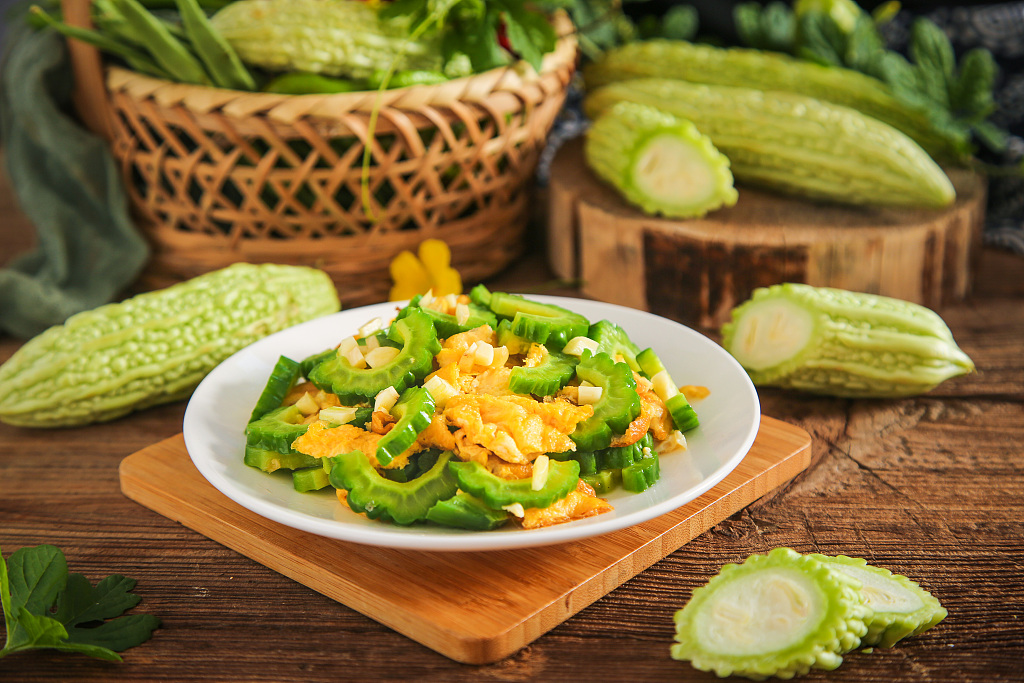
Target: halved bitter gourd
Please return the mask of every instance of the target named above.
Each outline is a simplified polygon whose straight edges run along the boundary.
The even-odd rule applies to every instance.
[[[511,369],[509,379],[509,388],[516,394],[530,394],[541,397],[553,395],[565,386],[576,375],[576,369],[579,359],[573,356],[554,351],[547,351],[540,364],[533,367],[516,366]]]
[[[720,677],[738,675],[760,680],[772,676],[787,678],[807,673],[811,668],[833,670],[842,663],[842,654],[858,646],[868,630],[865,621],[870,618],[871,610],[861,601],[859,581],[807,556],[802,556],[790,548],[776,548],[766,555],[751,555],[743,564],[728,564],[704,586],[696,589],[688,603],[675,614],[676,633],[671,655],[674,659],[690,661],[696,669],[713,672]]]
[[[864,559],[845,556],[829,556],[812,553],[811,557],[835,570],[851,576],[861,583],[860,593],[866,605],[873,613],[866,623],[868,631],[862,639],[862,645],[869,646],[890,647],[901,639],[924,632],[944,619],[949,613],[933,595],[905,576],[893,573],[886,569],[870,565]]]
[[[544,344],[551,349],[560,350],[573,337],[586,335],[589,329],[590,323],[584,316],[556,305],[534,301],[518,295],[499,292],[489,292],[484,285],[477,285],[471,292],[471,299],[479,305],[486,306],[500,318],[511,319],[511,331],[516,335],[530,341]]]
[[[361,369],[353,367],[343,355],[335,352],[309,371],[309,380],[320,389],[336,394],[343,405],[352,405],[373,399],[379,392],[393,386],[399,393],[422,380],[432,369],[433,356],[441,349],[436,332],[430,319],[422,310],[414,310],[403,319],[394,321],[390,327],[388,338],[402,343],[402,348],[392,360],[378,367]]]
[[[854,204],[942,208],[955,201],[955,189],[945,173],[918,144],[895,128],[852,109],[799,95],[749,88],[699,84],[667,79],[641,79],[612,83],[589,93],[583,103],[587,114],[592,120],[622,101],[648,105],[693,122],[730,161],[730,168],[735,180],[798,196]]]
[[[414,444],[419,434],[429,426],[434,413],[435,402],[428,390],[423,387],[412,387],[405,390],[390,411],[399,421],[379,440],[375,455],[379,464],[385,467]]]
[[[900,397],[923,394],[949,378],[971,372],[975,364],[956,344],[948,327],[936,313],[920,305],[887,297],[793,283],[787,283],[755,290],[750,299],[732,310],[731,321],[722,326],[723,346],[746,369],[753,383],[846,397]]]
[[[649,214],[659,214],[673,218],[689,218],[700,217],[721,207],[734,205],[738,198],[728,160],[692,121],[647,105],[623,101],[604,111],[596,119],[586,134],[584,152],[588,166],[597,176],[617,189],[625,199]]]
[[[610,446],[613,435],[623,434],[633,420],[640,414],[641,404],[633,374],[628,365],[616,362],[606,353],[593,354],[584,350],[582,359],[575,369],[580,380],[585,380],[602,389],[600,400],[593,404],[594,414],[577,425],[570,437],[581,451],[596,451]]]

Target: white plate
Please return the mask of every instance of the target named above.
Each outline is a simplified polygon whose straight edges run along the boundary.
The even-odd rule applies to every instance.
[[[618,489],[606,496],[615,508],[612,512],[564,524],[526,531],[511,524],[497,531],[465,531],[430,525],[400,526],[366,519],[338,503],[333,490],[301,494],[293,490],[290,472],[266,473],[243,464],[244,426],[279,355],[299,360],[334,345],[373,317],[392,318],[399,305],[392,302],[354,309],[316,319],[268,336],[235,354],[216,367],[196,389],[185,411],[183,430],[186,447],[195,466],[214,487],[242,506],[275,522],[323,536],[370,545],[438,551],[477,551],[546,545],[601,535],[641,523],[675,509],[702,495],[732,471],[750,449],[759,426],[760,409],[756,391],[742,367],[720,346],[694,330],[655,315],[615,305],[563,297],[530,296],[536,300],[557,304],[578,312],[592,321],[606,319],[621,325],[640,348],[653,347],[676,382],[709,387],[710,396],[693,404],[702,424],[687,434],[688,449],[661,457],[661,479],[647,491],[636,495]]]

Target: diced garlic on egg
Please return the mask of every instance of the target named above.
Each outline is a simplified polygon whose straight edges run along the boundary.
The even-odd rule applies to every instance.
[[[532,473],[531,488],[534,491],[540,491],[544,486],[548,478],[549,468],[549,457],[546,455],[540,455],[534,460]]]
[[[377,394],[374,401],[374,412],[381,411],[389,412],[399,399],[399,393],[392,385]]]
[[[494,359],[494,347],[487,342],[479,341],[475,345],[475,349],[473,353],[475,363],[486,367],[491,365]]]
[[[679,450],[687,450],[687,444],[685,436],[680,430],[674,430],[668,434],[667,438],[656,445],[656,449],[659,454],[672,452]]]
[[[494,357],[490,365],[493,367],[501,367],[505,365],[511,355],[507,346],[494,347]]]
[[[455,307],[455,314],[456,322],[461,326],[466,324],[470,317],[470,310],[468,305],[464,303],[458,303]]]

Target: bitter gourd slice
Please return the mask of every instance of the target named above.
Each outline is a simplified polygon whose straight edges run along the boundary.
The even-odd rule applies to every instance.
[[[364,513],[371,519],[380,519],[402,525],[409,525],[425,519],[430,508],[440,500],[448,499],[457,493],[456,476],[447,468],[453,454],[449,451],[443,452],[432,467],[422,475],[408,482],[391,481],[378,473],[364,453],[358,450],[334,456],[329,481],[335,488],[347,490],[347,503],[353,511]]]
[[[887,297],[793,283],[787,283],[755,290],[750,299],[732,310],[731,321],[722,326],[723,346],[746,369],[753,383],[846,397],[902,397],[925,393],[949,378],[971,372],[975,364],[956,344],[947,324],[934,312],[917,304]]]
[[[575,375],[579,358],[555,351],[547,351],[540,364],[533,367],[517,366],[511,369],[509,380],[509,387],[515,394],[530,394],[543,397],[553,395],[565,386]]]
[[[519,295],[500,292],[489,292],[481,284],[471,290],[471,299],[480,305],[486,306],[500,318],[510,319],[512,333],[529,341],[544,344],[552,349],[559,350],[564,347],[568,340],[577,336],[585,336],[589,330],[590,322],[582,315],[556,305],[534,301]]]
[[[301,469],[296,469],[292,472],[293,482],[293,488],[299,492],[306,492],[319,490],[330,486],[329,475],[321,464]]]
[[[739,87],[701,84],[665,79],[640,79],[613,83],[589,93],[584,102],[585,113],[593,120],[622,100],[648,105],[692,121],[730,161],[731,171],[736,180],[782,193],[851,204],[945,208],[955,200],[955,189],[946,174],[918,144],[897,129],[850,108],[791,93]]]
[[[640,372],[641,368],[637,359],[637,355],[640,351],[639,347],[632,341],[624,329],[608,320],[600,320],[590,326],[587,336],[599,344],[596,352],[604,352],[614,359],[618,356],[634,371]]]
[[[632,464],[621,469],[622,488],[633,493],[642,492],[657,482],[660,477],[660,458],[656,452],[649,455],[645,455]]]
[[[301,364],[285,356],[281,355],[272,370],[269,378],[251,414],[249,422],[253,422],[272,410],[281,406],[285,397],[294,385],[301,371]]]
[[[469,318],[463,323],[459,323],[455,315],[433,309],[420,306],[421,294],[412,298],[407,306],[398,312],[396,319],[401,319],[407,316],[414,310],[419,310],[431,319],[439,338],[447,338],[455,334],[471,330],[486,325],[494,328],[498,325],[496,316],[487,308],[472,303],[468,304],[469,312]]]
[[[379,440],[375,455],[379,464],[385,467],[414,444],[419,434],[429,426],[434,413],[435,403],[429,391],[422,387],[412,387],[405,390],[391,410],[391,414],[399,418],[396,424]]]
[[[610,446],[613,434],[623,434],[632,421],[640,414],[641,404],[633,374],[628,365],[615,362],[605,353],[591,354],[585,350],[582,360],[576,367],[576,373],[579,378],[603,389],[600,400],[593,405],[594,413],[576,426],[570,437],[581,451],[596,451]]]
[[[133,411],[187,397],[209,371],[232,354],[271,333],[338,310],[338,296],[332,281],[323,271],[297,266],[239,263],[160,290],[140,294],[119,303],[109,304],[70,317],[63,325],[52,327],[26,343],[0,368],[0,420],[14,425],[38,427],[74,426],[114,419]]]
[[[390,327],[388,338],[403,344],[397,356],[390,361],[376,368],[357,369],[342,354],[335,352],[310,370],[308,377],[311,382],[319,388],[337,395],[342,404],[353,405],[371,400],[382,390],[392,387],[400,393],[421,380],[432,370],[433,357],[441,348],[431,320],[420,310],[414,310],[400,320],[396,320]]]
[[[597,471],[622,469],[640,460],[646,456],[645,449],[653,449],[653,439],[649,431],[633,444],[603,449],[595,453]]]
[[[637,354],[636,358],[642,373],[648,378],[654,380],[660,373],[664,373],[665,391],[674,392],[669,396],[662,398],[677,429],[681,432],[685,432],[699,426],[699,419],[695,411],[684,394],[678,392],[678,387],[668,374],[661,360],[650,347]]]
[[[872,613],[860,599],[858,581],[810,557],[802,556],[790,548],[776,548],[766,555],[752,555],[741,564],[728,564],[704,586],[694,590],[690,601],[675,614],[676,633],[670,656],[679,660],[688,660],[696,669],[715,672],[720,677],[737,675],[759,680],[772,676],[787,678],[806,673],[812,668],[833,670],[842,663],[842,654],[858,646],[868,629],[864,622]]]
[[[452,462],[448,465],[457,480],[459,488],[478,498],[489,507],[497,509],[518,503],[525,508],[544,508],[563,498],[577,487],[580,472],[578,464],[575,460],[558,461],[550,460],[548,475],[544,484],[539,490],[534,491],[532,477],[517,479],[502,479],[491,473],[483,465],[476,461]]]
[[[864,559],[845,556],[829,556],[814,554],[809,556],[836,570],[849,575],[861,583],[860,595],[873,614],[867,621],[868,632],[862,639],[862,645],[869,646],[890,647],[901,639],[924,632],[944,619],[949,613],[933,595],[905,576],[893,573],[886,569],[870,565]]]
[[[247,465],[269,473],[282,469],[294,470],[312,467],[321,465],[319,460],[306,454],[293,452],[289,453],[284,453],[248,445],[245,448],[243,461]]]
[[[256,420],[249,423],[245,428],[246,444],[257,448],[284,453],[295,453],[291,446],[292,442],[308,430],[308,424],[302,423],[305,417],[296,405],[281,406],[268,412]]]
[[[492,530],[505,524],[509,519],[509,513],[503,510],[490,508],[477,498],[461,491],[451,498],[439,501],[427,511],[426,520],[445,526],[474,530]]]
[[[674,218],[700,217],[721,207],[734,205],[738,197],[729,168],[729,161],[692,122],[656,108],[631,102],[620,102],[598,116],[586,134],[584,152],[587,163],[597,176],[617,189],[625,199],[649,214],[658,214]]]
[[[931,154],[960,160],[970,155],[970,140],[966,131],[951,128],[939,129],[930,122],[926,112],[898,100],[884,82],[851,69],[823,65],[781,53],[734,47],[721,47],[678,40],[653,39],[648,41],[628,43],[607,51],[584,70],[587,89],[593,90],[613,82],[646,78],[668,78],[713,85],[734,86],[792,93],[851,108],[894,127],[913,139]]]

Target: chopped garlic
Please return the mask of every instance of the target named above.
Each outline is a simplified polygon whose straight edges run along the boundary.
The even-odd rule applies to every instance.
[[[354,336],[349,336],[341,340],[339,344],[338,349],[342,355],[346,354],[353,348],[357,347],[358,343]]]
[[[314,398],[308,393],[304,393],[300,399],[294,405],[301,411],[303,415],[310,415],[319,411],[320,407]]]
[[[584,350],[588,350],[592,353],[596,353],[599,346],[597,341],[584,336],[578,336],[569,340],[563,349],[563,353],[580,357],[582,356]]]
[[[434,375],[424,383],[424,387],[430,394],[434,401],[437,409],[443,409],[449,399],[458,394],[460,392],[446,380],[436,375]]]
[[[516,517],[523,518],[525,515],[525,511],[521,503],[517,502],[509,505],[502,506],[502,509],[516,516]]]
[[[399,355],[400,350],[390,346],[382,346],[369,351],[365,356],[365,362],[372,368],[378,368],[390,362]]]
[[[399,398],[398,392],[393,386],[389,386],[376,395],[374,405],[374,412],[381,411],[390,412],[391,408],[396,404]]]
[[[434,300],[433,292],[431,287],[420,299],[419,302],[420,307],[425,307],[430,305]]]
[[[660,442],[656,445],[656,449],[659,454],[671,452],[679,450],[687,450],[687,444],[685,436],[680,430],[672,430],[665,440]]]
[[[651,379],[652,386],[656,394],[664,401],[678,394],[678,389],[666,370],[662,370],[655,374]]]
[[[459,302],[455,307],[455,315],[456,321],[460,326],[464,325],[468,322],[471,313],[468,305]]]
[[[357,408],[348,406],[337,406],[325,408],[320,410],[318,415],[319,419],[330,423],[343,424],[347,424],[355,419]]]
[[[599,402],[603,394],[603,388],[601,387],[591,385],[589,386],[585,386],[581,385],[578,389],[578,405],[593,405]]]
[[[365,347],[367,351],[371,351],[380,347],[380,343],[379,339],[375,334],[365,338]]]
[[[531,489],[534,491],[540,491],[544,486],[548,478],[549,470],[549,457],[546,455],[539,455],[534,461],[532,474]]]
[[[453,293],[452,294],[448,294],[443,297],[444,302],[448,311],[454,311],[457,305],[457,295]]]
[[[346,352],[344,352],[344,356],[352,366],[357,369],[361,369],[365,368],[367,364],[362,352],[358,346],[354,346]]]
[[[483,341],[479,341],[474,345],[475,349],[473,354],[475,363],[486,367],[491,365],[494,359],[494,347],[488,343]]]
[[[383,328],[383,322],[380,317],[375,317],[359,328],[358,333],[359,337],[366,337],[371,335]]]
[[[494,347],[494,357],[490,365],[493,367],[501,367],[505,365],[509,358],[510,354],[507,346]]]

